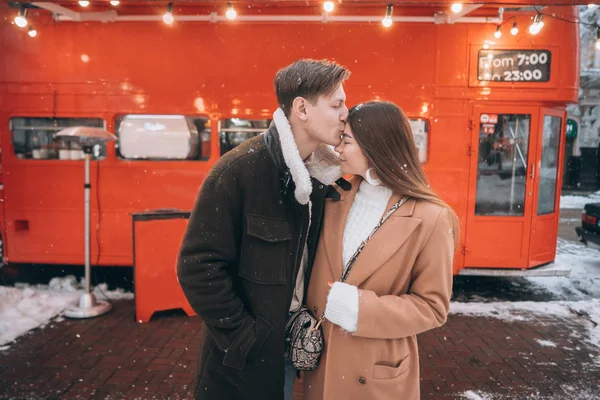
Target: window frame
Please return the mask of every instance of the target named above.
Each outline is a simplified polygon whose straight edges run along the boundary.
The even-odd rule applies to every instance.
[[[14,134],[15,128],[14,123],[14,119],[34,119],[57,120],[95,120],[102,121],[102,126],[90,126],[104,129],[107,130],[107,123],[106,118],[94,116],[52,116],[30,115],[13,115],[8,118],[8,129],[10,140],[10,144],[12,148],[12,157],[19,162],[27,162],[31,161],[38,162],[73,162],[84,161],[83,157],[76,159],[61,159],[59,155],[55,158],[21,158],[16,155],[22,153],[17,153],[15,145]],[[27,129],[15,129],[20,131],[33,131],[37,130],[50,131],[54,131],[52,141],[56,140],[56,133],[67,128],[80,125],[69,125],[71,126],[56,127],[52,126],[32,127],[24,127]],[[95,157],[93,153],[91,159],[93,161],[103,161],[107,159],[108,155],[108,148],[107,143],[100,144],[105,152],[99,157]],[[77,149],[69,149],[72,150],[79,150]]]
[[[219,140],[219,155],[220,157],[232,150],[246,141],[253,138],[248,138],[236,146],[231,148],[223,153],[224,139],[224,134],[231,132],[256,132],[255,137],[259,135],[268,130],[273,121],[273,118],[242,118],[233,116],[225,118],[220,118],[217,122],[217,133]],[[233,119],[237,119],[249,121],[267,121],[267,128],[222,128],[223,122]]]

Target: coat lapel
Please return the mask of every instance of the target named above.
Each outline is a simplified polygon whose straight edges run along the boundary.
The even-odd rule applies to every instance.
[[[346,283],[357,286],[363,282],[382,266],[392,257],[410,236],[420,223],[421,219],[411,218],[416,203],[416,199],[409,199],[397,210],[387,220],[372,237],[356,260],[347,278]],[[390,199],[386,212],[394,204],[401,199],[399,195],[393,195]],[[338,253],[341,255],[341,245]],[[344,227],[342,226],[342,236]]]
[[[346,221],[352,204],[359,186],[358,179],[353,178],[349,182],[353,185],[348,192],[338,188],[340,195],[340,201],[327,200],[324,219],[322,236],[326,253],[332,276],[332,281],[336,281],[341,278],[343,270],[343,260],[342,256],[343,236]]]

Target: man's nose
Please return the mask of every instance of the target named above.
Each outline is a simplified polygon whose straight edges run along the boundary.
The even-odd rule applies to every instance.
[[[349,112],[347,107],[344,105],[343,111],[340,120],[345,123],[346,123],[348,116]]]

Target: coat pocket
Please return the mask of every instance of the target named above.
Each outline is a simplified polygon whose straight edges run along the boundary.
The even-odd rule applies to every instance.
[[[292,236],[288,221],[257,215],[246,215],[246,233],[243,239],[242,250],[238,275],[243,278],[256,283],[271,284],[285,284],[286,274],[290,258],[289,251]]]
[[[393,379],[398,377],[409,370],[410,364],[410,360],[408,356],[396,362],[388,362],[384,361],[376,363],[373,368],[372,375],[373,379]]]

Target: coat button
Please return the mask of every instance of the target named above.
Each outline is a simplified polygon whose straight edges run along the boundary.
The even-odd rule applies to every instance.
[[[365,383],[366,385],[366,380],[365,378],[361,376],[362,377],[359,377],[358,381],[359,383],[364,385]]]

